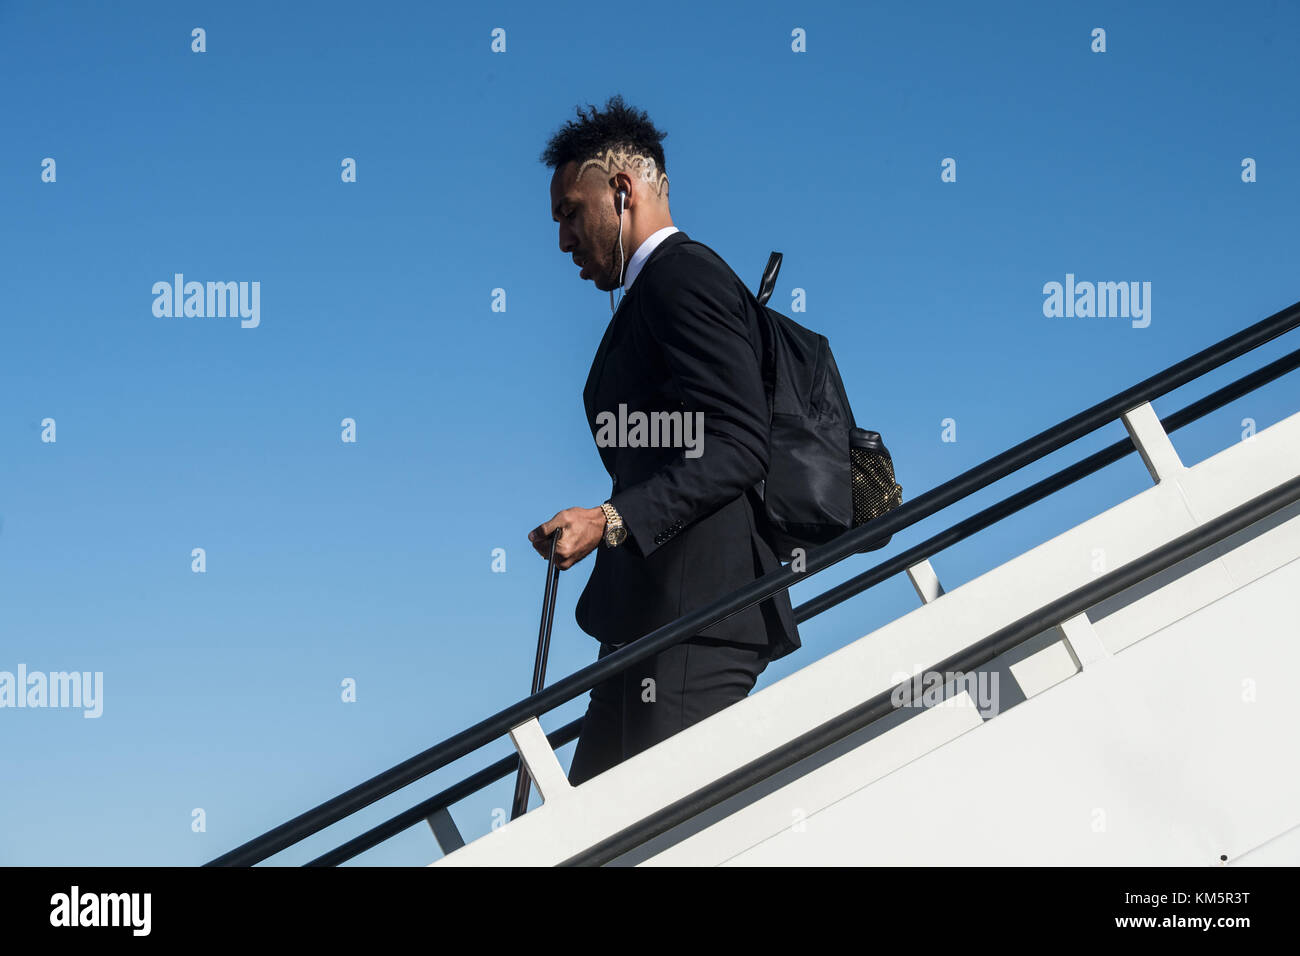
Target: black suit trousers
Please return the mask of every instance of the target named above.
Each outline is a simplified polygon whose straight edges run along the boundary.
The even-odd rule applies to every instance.
[[[602,682],[593,689],[569,772],[569,781],[575,786],[747,696],[769,661],[769,648],[697,636],[659,653]],[[601,642],[598,661],[619,648]]]

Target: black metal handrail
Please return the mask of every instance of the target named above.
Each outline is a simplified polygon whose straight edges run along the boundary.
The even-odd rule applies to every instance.
[[[572,700],[611,676],[755,604],[974,493],[1120,417],[1124,413],[1169,392],[1300,326],[1300,301],[980,464],[870,523],[842,535],[824,547],[811,550],[801,572],[785,566],[716,601],[658,629],[486,719],[209,862],[208,866],[255,864],[500,737],[519,724]]]

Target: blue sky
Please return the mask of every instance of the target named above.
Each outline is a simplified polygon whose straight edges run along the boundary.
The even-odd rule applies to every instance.
[[[0,864],[196,864],[206,861],[514,702],[529,688],[544,570],[525,533],[566,506],[595,507],[610,491],[582,412],[581,390],[610,306],[559,251],[540,149],[576,107],[620,92],[663,128],[675,225],[716,249],[753,288],[771,249],[786,256],[772,305],[789,313],[792,288],[805,289],[808,310],[793,317],[830,337],[860,424],[883,432],[908,498],[1300,298],[1295,222],[1300,211],[1300,96],[1288,53],[1300,21],[1294,4],[661,4],[593,11],[583,4],[469,6],[215,3],[0,3],[0,289],[0,670],[103,672],[103,716],[67,709],[0,709]],[[1145,469],[1134,456],[933,559],[948,590],[1148,486]],[[901,576],[803,626],[803,650],[767,668],[760,688],[916,606]],[[178,273],[200,280],[260,282],[260,321],[154,317],[152,286]],[[1297,410],[1294,377],[1254,393],[1173,437],[1187,463],[1239,441],[1245,417],[1263,428]],[[1076,280],[1151,282],[1151,321],[1043,316],[1043,285]],[[300,863],[510,751],[502,740],[273,860]],[[1117,424],[897,537],[885,556],[1124,434]],[[592,558],[561,576],[549,673],[555,679],[593,661],[598,647],[572,620]],[[375,865],[426,864],[438,854],[427,827],[417,827],[355,861]],[[1294,346],[1278,342],[1155,405],[1162,415]],[[511,793],[506,781],[454,808],[468,838],[483,834]],[[860,557],[794,588],[796,604],[875,562]],[[582,713],[585,697],[542,719],[549,731]],[[342,158],[357,160],[357,183],[340,182]],[[207,53],[190,52],[192,28],[206,29]],[[940,182],[940,162],[956,159],[957,182]],[[1106,29],[1106,53],[1090,51],[1092,28]],[[806,29],[807,53],[791,52],[792,29]],[[191,549],[206,549],[206,573],[191,572]],[[492,573],[492,549],[506,548],[507,572]],[[1243,158],[1256,160],[1258,182],[1241,182]],[[506,29],[506,52],[490,52],[493,28]],[[342,419],[356,420],[357,442],[340,441]],[[341,701],[343,679],[356,680],[357,702]],[[44,158],[56,160],[57,181],[41,182]],[[506,312],[491,310],[494,288],[506,289]],[[41,441],[44,419],[55,419],[57,442]]]

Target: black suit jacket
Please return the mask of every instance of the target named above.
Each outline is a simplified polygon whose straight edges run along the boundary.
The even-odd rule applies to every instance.
[[[759,366],[762,347],[757,312],[738,278],[721,258],[680,231],[669,235],[650,253],[612,318],[594,358],[583,395],[589,424],[613,484],[610,500],[625,522],[629,536],[616,548],[598,547],[593,571],[575,609],[579,627],[607,644],[624,644],[740,588],[781,564],[756,530],[755,507],[762,507],[751,488],[767,474],[770,415]],[[702,631],[701,636],[766,647],[774,660],[801,646],[788,593],[784,592]],[[699,455],[685,447],[628,447],[651,438],[628,427],[625,446],[617,444],[620,405],[626,406],[625,420],[635,424],[635,411],[661,423],[651,413],[677,413],[703,425]]]

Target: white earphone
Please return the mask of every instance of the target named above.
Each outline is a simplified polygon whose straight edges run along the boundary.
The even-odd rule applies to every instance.
[[[622,234],[624,203],[627,196],[627,191],[620,188],[618,191],[619,211],[619,222],[618,245],[620,264],[620,280],[619,285],[620,293],[619,302],[621,303],[624,275],[623,250],[621,238]],[[612,312],[616,310],[613,290],[610,290]]]

